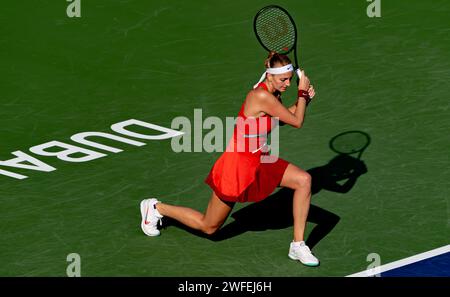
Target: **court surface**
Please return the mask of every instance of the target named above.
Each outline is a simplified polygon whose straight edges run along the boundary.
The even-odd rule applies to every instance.
[[[368,269],[369,265],[390,263],[448,245],[450,232],[449,92],[450,66],[450,3],[446,1],[381,1],[381,18],[369,18],[366,13],[367,1],[202,1],[130,1],[81,0],[81,18],[70,18],[66,15],[67,1],[17,1],[3,2],[0,17],[0,90],[0,161],[17,158],[12,152],[22,151],[56,169],[46,172],[0,165],[0,276],[65,276],[69,265],[68,255],[74,253],[80,256],[82,276],[346,276]],[[201,109],[203,119],[235,117],[247,93],[260,76],[267,53],[259,45],[253,33],[253,17],[260,8],[269,4],[280,4],[293,15],[299,30],[299,61],[316,88],[316,98],[308,108],[305,124],[300,130],[285,126],[280,128],[280,157],[314,173],[315,192],[312,198],[311,219],[306,231],[322,264],[317,268],[309,268],[289,259],[287,255],[292,233],[289,192],[281,190],[259,204],[236,205],[220,239],[213,240],[199,236],[177,226],[167,226],[158,238],[146,237],[140,229],[139,201],[148,197],[156,197],[165,202],[204,210],[212,192],[203,181],[220,152],[173,152],[170,140],[145,140],[129,137],[146,145],[136,146],[109,140],[96,140],[123,151],[115,153],[76,143],[69,138],[74,134],[91,131],[113,133],[110,125],[133,119],[169,128],[176,117],[194,118],[194,109]],[[369,134],[371,141],[361,158],[368,170],[353,181],[333,179],[333,171],[323,171],[337,155],[328,147],[331,138],[346,131],[359,131]],[[33,154],[29,148],[52,141],[58,141],[102,153],[103,157],[84,162],[68,162],[52,157]],[[295,87],[283,95],[286,106],[294,103]],[[436,270],[433,275],[449,273]],[[29,178],[17,179],[18,174]]]

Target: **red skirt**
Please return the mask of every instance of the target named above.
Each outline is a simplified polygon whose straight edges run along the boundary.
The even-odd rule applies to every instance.
[[[278,157],[275,162],[269,163],[260,162],[261,152],[253,154],[249,152],[224,152],[215,163],[205,181],[213,190],[218,197],[223,200],[233,202],[257,202],[262,200],[269,196],[280,184],[285,171],[290,163]]]

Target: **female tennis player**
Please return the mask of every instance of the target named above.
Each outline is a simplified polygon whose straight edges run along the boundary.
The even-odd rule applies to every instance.
[[[234,203],[239,202],[258,202],[269,196],[278,186],[294,189],[293,204],[294,232],[288,255],[291,259],[298,260],[302,263],[309,266],[316,266],[320,263],[304,243],[304,234],[311,196],[311,177],[307,172],[292,164],[280,158],[274,159],[270,162],[261,161],[268,155],[266,141],[267,136],[277,123],[276,118],[282,123],[298,128],[302,126],[304,119],[306,107],[310,100],[315,94],[314,88],[303,71],[298,86],[298,97],[295,104],[287,109],[281,102],[281,94],[290,86],[294,71],[291,61],[287,56],[271,52],[265,62],[266,70],[258,83],[248,94],[239,112],[233,135],[225,151],[215,163],[205,181],[212,189],[212,195],[205,213],[189,208],[162,203],[155,198],[146,199],[141,202],[140,207],[142,219],[141,226],[144,233],[149,236],[158,236],[160,232],[157,227],[158,221],[164,216],[172,218],[191,228],[199,230],[209,235],[215,233],[222,225],[232,210]]]

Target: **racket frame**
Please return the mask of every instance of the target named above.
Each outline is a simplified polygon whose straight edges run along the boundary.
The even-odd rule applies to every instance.
[[[268,48],[265,45],[262,41],[260,37],[257,32],[256,25],[257,20],[259,15],[264,11],[268,9],[274,8],[278,9],[282,11],[287,15],[293,26],[295,35],[294,38],[294,43],[292,47],[286,52],[282,54],[288,55],[293,49],[294,53],[294,59],[295,67],[294,71],[297,72],[297,86],[299,83],[300,73],[298,65],[297,50],[298,33],[296,24],[294,20],[287,10],[277,5],[269,5],[260,9],[255,16],[253,22],[253,26],[254,32],[259,42],[263,47],[266,50],[270,52],[272,50]]]

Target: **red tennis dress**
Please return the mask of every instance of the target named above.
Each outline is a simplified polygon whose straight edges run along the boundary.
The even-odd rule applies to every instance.
[[[226,150],[215,163],[205,181],[213,190],[220,199],[232,202],[256,202],[262,200],[271,194],[280,183],[284,173],[289,163],[283,159],[270,156],[266,149],[267,136],[274,127],[275,123],[271,116],[267,115],[255,118],[245,116],[244,112],[245,100],[239,112],[233,135],[228,145]],[[262,82],[258,86],[267,90],[267,86]],[[272,161],[267,161],[270,157]]]

